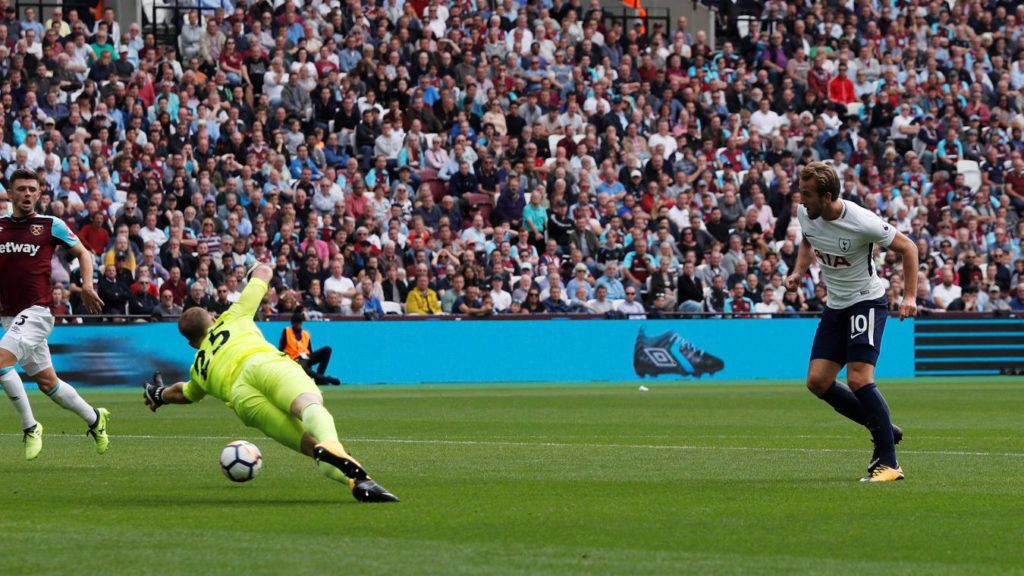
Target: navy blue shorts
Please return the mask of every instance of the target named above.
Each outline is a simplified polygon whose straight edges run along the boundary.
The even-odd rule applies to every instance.
[[[879,355],[885,323],[888,315],[887,297],[883,296],[877,299],[859,302],[847,308],[838,310],[826,307],[821,317],[812,346],[811,359],[824,359],[833,361],[842,366],[850,362],[862,362],[875,365]]]

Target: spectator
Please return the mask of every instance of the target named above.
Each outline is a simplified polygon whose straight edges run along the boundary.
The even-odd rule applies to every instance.
[[[423,273],[416,276],[416,284],[409,292],[405,304],[407,314],[414,315],[425,314],[429,315],[438,314],[442,312],[436,292],[428,286],[430,280],[427,274]]]
[[[548,298],[543,300],[542,304],[546,312],[550,314],[564,314],[570,312],[570,306],[563,299],[562,290],[562,286],[558,284],[550,286]]]
[[[1009,303],[1010,309],[1015,312],[1020,312],[1024,311],[1024,282],[1020,282],[1015,288],[1015,294]]]
[[[687,260],[683,264],[679,278],[677,280],[677,297],[680,303],[678,308],[680,312],[687,313],[695,313],[701,311],[701,305],[704,298],[704,289],[701,280],[698,278],[692,261]]]
[[[356,293],[355,286],[352,280],[344,275],[344,261],[343,256],[335,259],[331,262],[330,275],[323,282],[324,293],[329,294],[333,292],[339,294],[343,298],[341,302],[343,306],[348,305],[350,300]]]
[[[618,306],[617,311],[630,319],[646,319],[646,313],[642,304],[636,298],[638,292],[637,288],[630,286],[625,289],[625,300]]]
[[[158,303],[151,314],[158,315],[162,318],[171,318],[180,316],[183,311],[182,307],[175,301],[175,295],[173,291],[165,288],[161,291],[161,295]]]
[[[594,291],[594,298],[587,302],[587,307],[590,309],[591,313],[598,314],[607,314],[613,310],[613,305],[612,301],[608,299],[608,288],[604,285],[598,285]]]
[[[723,312],[731,314],[736,318],[743,318],[750,317],[750,313],[753,309],[754,305],[751,299],[745,296],[745,288],[742,282],[737,282],[733,287],[729,298],[726,299]]]
[[[110,231],[106,224],[104,214],[99,211],[91,213],[89,223],[82,227],[78,235],[85,246],[94,254],[104,254],[110,238]]]
[[[194,307],[198,307],[209,310],[211,302],[210,298],[206,293],[206,289],[202,281],[197,281],[190,286],[188,296],[184,299],[183,311]]]
[[[52,290],[52,303],[50,306],[51,313],[55,316],[70,316],[72,313],[71,307],[65,295],[65,291],[63,287],[58,285],[55,285]]]
[[[503,313],[507,312],[511,305],[512,299],[512,295],[503,289],[504,277],[496,274],[490,278],[491,291],[489,293],[493,304],[494,312],[499,313]]]
[[[946,308],[947,311],[954,312],[981,312],[978,300],[978,288],[972,285],[963,289],[961,295],[950,302]]]
[[[774,296],[774,289],[771,285],[764,288],[764,295],[762,301],[758,302],[753,305],[753,310],[758,318],[771,318],[775,315],[780,314],[785,310],[782,303],[776,300]],[[750,299],[745,297],[748,302]],[[786,297],[784,294],[784,302]],[[792,293],[795,297],[795,292]]]
[[[954,283],[954,274],[952,265],[950,264],[944,267],[940,274],[941,284],[935,286],[932,291],[932,297],[936,305],[941,309],[945,310],[955,300],[961,297],[962,291],[961,287]]]
[[[104,304],[102,313],[110,315],[122,315],[127,313],[127,307],[131,292],[130,286],[119,276],[117,267],[112,264],[107,264],[104,268],[104,274],[100,279],[98,285],[98,293]]]

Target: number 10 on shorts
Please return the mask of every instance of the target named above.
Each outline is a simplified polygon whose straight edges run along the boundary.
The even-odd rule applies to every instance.
[[[850,320],[850,340],[851,342],[866,334],[868,344],[873,347],[875,346],[874,336],[875,314],[874,308],[868,310],[868,314],[859,314],[851,315]]]

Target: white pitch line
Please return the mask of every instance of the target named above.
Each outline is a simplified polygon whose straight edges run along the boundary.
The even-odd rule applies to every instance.
[[[365,443],[431,445],[532,447],[601,449],[601,448],[693,451],[746,451],[812,453],[863,453],[865,449],[760,447],[742,446],[659,445],[655,444],[615,444],[581,443],[494,441],[427,439],[376,438],[353,438],[343,438],[346,443]],[[1013,458],[1024,457],[1024,452],[945,451],[941,450],[900,450],[901,454],[936,456],[957,456],[1008,457]],[[112,435],[112,440],[122,439],[145,440],[231,440],[240,436],[137,435]],[[47,438],[77,438],[73,435],[47,436]],[[0,436],[21,436],[7,433]]]

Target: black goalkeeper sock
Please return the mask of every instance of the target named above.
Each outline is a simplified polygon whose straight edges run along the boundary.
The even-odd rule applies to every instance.
[[[881,464],[895,468],[898,467],[896,456],[890,413],[886,401],[874,383],[870,383],[854,392],[862,407],[867,417],[866,425],[872,435],[876,449],[876,453]]]
[[[844,384],[834,381],[827,391],[818,397],[831,405],[835,411],[849,419],[863,426],[866,426],[868,417],[866,412],[854,392]]]

